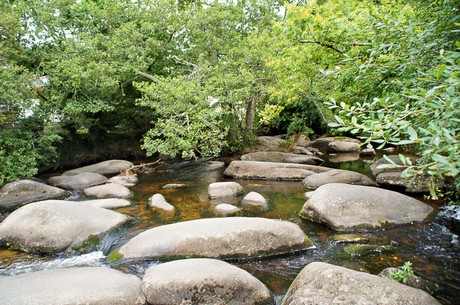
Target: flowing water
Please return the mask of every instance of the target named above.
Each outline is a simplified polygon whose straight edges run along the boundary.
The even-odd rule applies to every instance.
[[[306,264],[315,261],[322,261],[375,274],[387,267],[401,266],[405,261],[410,261],[416,274],[432,283],[434,287],[434,295],[442,304],[460,304],[460,254],[458,237],[435,216],[425,223],[406,226],[369,233],[361,233],[372,244],[386,247],[384,251],[348,255],[345,251],[347,245],[334,242],[332,236],[339,234],[324,226],[301,219],[298,214],[306,200],[304,188],[300,182],[263,181],[251,180],[232,180],[240,183],[247,192],[256,191],[269,199],[270,208],[265,211],[255,210],[243,207],[240,216],[273,218],[291,221],[299,225],[315,244],[315,248],[296,253],[273,258],[238,260],[229,262],[248,271],[267,285],[275,295],[278,303],[295,277]],[[139,183],[131,189],[134,195],[131,206],[116,211],[130,215],[131,221],[122,228],[102,239],[98,251],[85,254],[61,254],[54,256],[35,255],[0,248],[0,276],[5,276],[47,269],[77,266],[108,266],[141,276],[150,265],[161,263],[157,261],[122,263],[111,265],[106,261],[106,256],[113,250],[119,247],[132,237],[149,228],[175,222],[210,217],[222,217],[214,212],[213,207],[217,202],[211,202],[207,195],[207,187],[211,182],[228,181],[222,174],[225,167],[221,162],[203,160],[164,165],[152,172],[138,175]],[[161,193],[178,210],[173,214],[153,211],[147,204],[148,199],[155,193]],[[325,165],[369,173],[369,163],[361,160],[351,162],[329,163]],[[187,184],[186,188],[162,190],[163,186],[172,183]],[[78,201],[86,199],[81,192],[74,192],[69,199]],[[438,208],[435,203],[430,203],[433,207]]]

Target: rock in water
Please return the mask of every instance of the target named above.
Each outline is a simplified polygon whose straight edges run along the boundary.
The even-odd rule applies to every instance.
[[[118,208],[130,206],[131,204],[128,200],[124,199],[116,198],[106,198],[104,199],[98,199],[90,200],[80,201],[77,203],[83,204],[87,204],[95,206],[102,208],[111,209],[116,209]]]
[[[274,152],[256,152],[247,154],[241,156],[241,160],[248,161],[256,161],[271,162],[290,163],[309,164],[313,165],[317,165],[321,164],[325,161],[315,156],[296,154],[292,153]]]
[[[83,172],[78,174],[70,176],[59,176],[51,177],[48,181],[50,184],[61,188],[74,190],[78,189],[82,189],[98,185],[103,184],[107,181],[106,177],[100,174],[89,172]]]
[[[343,184],[339,183],[329,183],[318,188],[304,205],[299,215],[311,221],[323,223],[336,230],[342,231],[356,229],[370,229],[422,221],[432,212],[432,208],[428,205],[420,201],[405,195],[391,191],[374,187]]]
[[[271,162],[249,161],[232,161],[223,174],[227,176],[238,179],[272,180],[300,181],[312,174],[332,170],[329,168],[305,164],[285,163]]]
[[[86,247],[93,246],[99,242],[98,236],[124,223],[128,219],[126,216],[116,212],[93,206],[72,202],[56,200],[50,200],[32,203],[17,210],[10,214],[0,225],[0,245],[10,246],[16,249],[22,249],[28,251],[46,253],[52,253],[64,251],[79,250],[85,250]]]
[[[382,278],[378,276],[320,262],[313,262],[306,266],[295,279],[288,291],[281,305],[333,304],[336,305],[361,304],[390,305],[441,305],[438,301],[424,291],[406,286],[391,280]]]
[[[209,198],[214,199],[226,197],[235,197],[240,195],[244,193],[244,189],[239,183],[235,182],[214,182],[216,183],[211,183],[208,188],[208,194]]]
[[[298,225],[286,221],[252,217],[233,217],[229,218],[211,218],[188,221],[165,225],[150,229],[136,236],[110,256],[113,257],[131,259],[152,259],[156,258],[165,259],[192,257],[223,258],[244,258],[264,256],[272,256],[302,250],[312,246],[311,242]]]
[[[242,203],[245,205],[252,206],[250,207],[255,207],[263,209],[268,209],[268,201],[260,194],[256,192],[250,192],[244,197]]]
[[[50,186],[42,183],[30,180],[20,180],[20,181],[9,183],[3,186],[0,190],[0,209],[8,210],[12,210],[20,206],[33,202],[50,199],[60,199],[68,194],[66,191],[59,188]]]
[[[100,198],[114,197],[117,198],[128,198],[132,196],[132,194],[128,188],[120,184],[114,183],[107,183],[109,184],[99,185],[84,189],[84,193],[86,196],[90,196]]]
[[[321,186],[330,183],[343,183],[357,185],[361,185],[374,186],[377,184],[372,179],[365,175],[356,172],[345,170],[333,169],[326,172],[314,174],[307,177],[303,180],[303,184],[310,189],[316,189]]]
[[[80,268],[72,268],[49,270],[7,277],[0,278],[0,305],[23,305],[27,304],[42,305],[74,305],[78,304],[117,305],[141,305],[145,304],[145,298],[141,289],[141,280],[133,275],[129,275],[113,269],[97,267],[82,267]]]
[[[238,214],[240,211],[241,213],[241,209],[233,205],[222,203],[224,204],[219,204],[215,206],[214,205],[214,210],[219,213],[225,216],[230,216]]]
[[[175,211],[175,207],[166,201],[165,197],[161,194],[155,194],[150,198],[149,203],[149,205],[153,208],[159,210],[171,212]]]
[[[217,304],[238,305],[273,304],[273,298],[269,290],[265,287],[263,283],[244,270],[225,262],[213,259],[188,259],[164,263],[151,267],[147,270],[143,278],[142,289],[146,297],[149,304]]]
[[[133,163],[128,161],[122,160],[110,160],[104,161],[99,163],[83,167],[67,171],[62,174],[65,175],[75,175],[84,172],[90,172],[97,173],[103,175],[109,175],[118,174],[127,169],[133,166]]]

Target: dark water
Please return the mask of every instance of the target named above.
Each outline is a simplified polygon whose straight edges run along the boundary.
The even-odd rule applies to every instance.
[[[293,280],[303,267],[312,261],[321,261],[375,274],[387,267],[401,266],[405,261],[410,261],[416,274],[436,285],[434,296],[443,304],[460,304],[460,256],[458,236],[445,227],[435,215],[426,223],[412,225],[369,233],[361,233],[372,244],[385,246],[387,250],[360,255],[350,255],[343,250],[347,245],[334,243],[332,236],[338,233],[323,226],[301,219],[298,214],[306,200],[304,188],[300,182],[261,181],[251,180],[231,180],[239,182],[247,192],[255,191],[268,198],[270,207],[268,211],[252,210],[241,206],[239,200],[232,203],[243,208],[240,216],[263,217],[287,220],[298,224],[313,241],[316,247],[302,252],[273,258],[232,261],[229,262],[246,270],[264,282],[276,296],[278,303]],[[131,189],[134,194],[131,207],[116,210],[131,216],[132,220],[122,228],[102,240],[99,251],[81,255],[57,255],[53,257],[28,254],[4,249],[0,249],[0,276],[16,274],[45,269],[75,266],[100,266],[109,265],[106,261],[106,255],[123,244],[132,237],[146,229],[174,222],[211,217],[223,217],[213,211],[213,205],[221,202],[210,202],[207,196],[207,188],[210,183],[230,180],[223,177],[222,173],[225,168],[221,162],[211,161],[199,161],[172,164],[158,168],[151,173],[138,175],[139,183]],[[155,193],[162,193],[168,201],[176,207],[176,213],[172,214],[155,212],[147,206],[147,200]],[[110,266],[118,269],[141,276],[150,265],[159,263],[157,260],[148,262],[126,263]],[[327,162],[328,166],[368,173],[370,162],[359,160],[339,163]],[[163,186],[170,183],[186,183],[186,188],[163,190]],[[71,200],[85,200],[84,196],[77,192],[72,195]],[[437,209],[436,203],[429,203]]]

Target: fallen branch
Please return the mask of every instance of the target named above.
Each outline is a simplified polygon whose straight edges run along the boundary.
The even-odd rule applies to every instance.
[[[120,176],[131,176],[135,175],[140,172],[147,172],[152,171],[152,167],[161,163],[161,160],[157,160],[154,162],[138,164],[140,165],[134,165],[128,168],[122,172],[121,171]]]

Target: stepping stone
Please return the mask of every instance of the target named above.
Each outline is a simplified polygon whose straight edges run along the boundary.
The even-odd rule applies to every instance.
[[[75,304],[80,305],[91,304],[110,305],[108,304],[127,305],[145,305],[145,298],[141,289],[142,282],[139,278],[133,275],[125,274],[119,271],[107,268],[97,267],[81,267],[79,268],[71,268],[48,270],[0,278],[0,305],[22,305],[26,304],[43,305],[52,305]]]
[[[67,189],[74,190],[87,188],[93,186],[100,185],[106,183],[107,179],[106,177],[100,174],[89,172],[84,172],[75,175],[69,176],[59,176],[51,177],[48,181],[49,184],[62,188]]]
[[[29,204],[11,213],[0,225],[0,245],[6,246],[31,252],[52,253],[67,251],[84,251],[93,247],[99,243],[100,236],[119,226],[128,220],[127,216],[121,214],[116,212],[94,206],[59,200],[49,200]]]
[[[247,205],[253,207],[264,209],[268,209],[268,201],[260,194],[256,192],[250,192],[243,198],[242,203],[242,204]]]
[[[312,165],[303,164],[271,162],[249,161],[240,161],[232,161],[224,172],[224,175],[237,179],[271,180],[286,181],[300,181],[310,175],[331,170],[330,168]]]
[[[124,199],[116,198],[107,198],[103,199],[98,199],[92,200],[80,201],[77,203],[87,204],[102,208],[111,209],[115,209],[130,206],[131,204],[128,200]]]
[[[115,183],[108,183],[108,184],[96,186],[84,189],[84,194],[87,196],[101,198],[113,197],[120,198],[130,198],[132,195],[131,191],[126,187],[122,185]]]
[[[208,195],[210,199],[215,199],[227,197],[236,197],[243,194],[244,193],[244,189],[243,188],[239,183],[235,182],[218,182],[214,183],[211,183],[208,188]]]
[[[309,164],[313,165],[317,165],[321,164],[325,161],[315,156],[290,153],[276,152],[255,152],[247,154],[241,156],[241,160],[248,161],[256,161],[271,162],[290,163]]]
[[[360,173],[355,172],[346,170],[333,169],[326,172],[314,174],[307,177],[302,181],[303,185],[310,189],[316,189],[321,186],[325,184],[332,183],[344,183],[348,184],[359,185],[376,186],[376,182],[369,177]]]
[[[222,203],[224,204],[219,204],[215,206],[214,207],[215,211],[225,216],[230,215],[228,216],[237,214],[241,212],[241,209],[233,205]]]
[[[16,208],[27,204],[33,202],[50,199],[59,199],[65,197],[68,193],[68,192],[59,188],[47,185],[46,184],[30,180],[20,180],[20,181],[9,183],[3,186],[0,190],[0,210],[13,210]]]
[[[263,283],[244,270],[225,262],[213,259],[188,259],[164,263],[150,267],[145,273],[142,283],[142,290],[149,304],[217,304],[238,305],[243,304],[247,305],[268,304],[274,304],[274,299],[270,292]]]
[[[395,192],[375,187],[344,184],[340,183],[332,183],[323,185],[316,190],[310,198],[304,205],[300,213],[300,216],[309,220],[325,224],[335,230],[341,231],[361,229],[376,229],[422,221],[432,212],[432,208],[428,205],[420,201],[405,195]]]
[[[173,212],[175,211],[175,207],[166,201],[165,197],[161,194],[155,194],[150,198],[149,203],[149,205],[153,208],[157,210],[160,210],[169,212]]]
[[[118,174],[134,165],[133,163],[128,161],[122,160],[110,160],[104,161],[99,163],[83,167],[67,171],[62,174],[65,175],[75,175],[84,172],[89,172],[98,173],[102,175],[111,175]]]
[[[395,281],[387,279],[374,275],[320,262],[314,262],[307,265],[294,280],[282,302],[281,305],[308,304],[331,304],[338,305],[361,304],[390,305],[440,305],[439,302],[427,293],[421,290],[406,286]]]
[[[211,218],[188,221],[165,225],[150,229],[134,237],[118,250],[110,255],[113,259],[169,259],[189,257],[228,258],[243,258],[273,256],[306,249],[312,246],[312,242],[296,224],[280,220],[250,217],[231,217],[227,218]]]
[[[138,183],[138,179],[136,175],[131,175],[129,176],[115,176],[109,179],[108,181],[112,183],[116,183],[129,187],[136,185]]]

